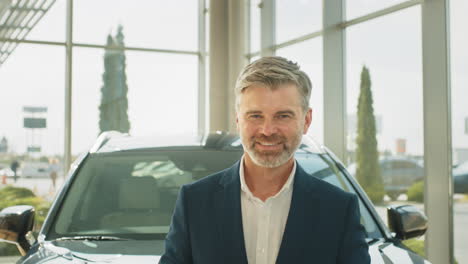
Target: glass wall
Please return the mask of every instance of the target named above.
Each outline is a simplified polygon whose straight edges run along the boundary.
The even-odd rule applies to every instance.
[[[319,143],[323,144],[323,85],[322,42],[322,37],[318,37],[283,48],[277,50],[276,55],[284,57],[298,63],[303,71],[307,73],[312,83],[312,91],[310,103],[313,113],[312,123],[309,129],[308,134]]]
[[[345,0],[346,4],[346,16],[347,20],[349,20],[377,11],[399,4],[403,2],[407,2],[407,0],[380,0],[376,1],[370,0]]]
[[[137,51],[125,51],[126,64],[125,66],[126,82],[128,89],[127,97],[128,103],[128,120],[130,125],[129,134],[134,135],[142,135],[171,133],[195,132],[197,128],[197,87],[198,57],[194,56],[153,53]],[[74,108],[72,122],[73,130],[72,153],[79,153],[87,150],[100,132],[100,106],[106,103],[105,96],[102,91],[104,84],[103,75],[106,71],[104,60],[106,49],[75,48],[74,52],[73,69],[73,85],[74,89],[73,104]]]
[[[182,0],[170,1],[81,0],[73,2],[73,17],[72,68],[71,72],[72,82],[72,150],[72,160],[90,148],[102,130],[117,130],[135,135],[140,135],[194,132],[198,130],[198,93],[204,84],[199,78],[206,75],[206,59],[200,60],[202,45],[198,38],[206,39],[206,29],[200,30],[199,26],[207,25],[207,10],[199,10],[200,1]],[[0,194],[4,186],[29,188],[37,198],[34,206],[45,209],[36,213],[44,217],[57,191],[64,181],[65,166],[64,161],[65,110],[66,48],[67,0],[45,1],[43,6],[34,6],[48,11],[42,16],[38,16],[38,22],[26,36],[24,41],[20,39],[17,47],[0,67],[0,160]],[[0,255],[18,254],[17,248],[0,242]],[[3,17],[0,21],[0,33],[15,26]],[[7,206],[14,205],[16,199],[0,202],[0,210]],[[30,5],[29,1],[13,1],[12,7],[22,4]],[[11,8],[8,3],[0,6],[0,18],[4,8]],[[1,39],[0,45],[12,45],[9,41]],[[37,223],[39,227],[43,218],[39,217]],[[202,18],[206,23],[199,23]]]
[[[424,171],[424,152],[422,62],[421,23],[421,9],[419,5],[392,13],[351,26],[346,29],[346,82],[348,130],[347,134],[348,166],[350,173],[356,177],[375,205],[382,219],[386,221],[386,207],[395,204],[412,204],[424,211],[423,191]],[[374,170],[370,170],[369,162],[372,162],[374,155],[370,149],[375,148],[375,139],[378,155],[378,160]],[[369,121],[369,116],[376,126],[374,131]],[[355,1],[347,1],[347,7],[353,6]]]
[[[322,37],[317,37],[292,43],[284,47],[276,47],[276,55],[284,57],[298,63],[302,70],[307,73],[312,83],[312,92],[310,105],[313,110],[313,119],[308,134],[319,143],[323,143],[323,62]],[[290,41],[321,30],[322,24],[322,1],[295,1],[275,0],[275,27],[276,45],[280,45],[286,41]]]
[[[322,1],[310,0],[294,1],[280,0],[276,0],[276,42],[280,43],[311,33],[321,30],[322,26]]]
[[[468,11],[468,2],[461,0],[452,0],[450,3],[450,15],[451,57],[451,76],[452,110],[452,132],[453,160],[454,166],[453,170],[454,184],[454,205],[453,209],[455,257],[460,264],[468,263],[468,177],[468,109],[465,98],[468,98],[468,37],[466,33],[466,26],[468,22],[466,15]]]
[[[130,47],[141,47],[176,50],[189,50],[196,51],[198,42],[198,1],[188,0],[163,1],[145,0],[134,1],[122,0],[102,0],[98,1],[88,0],[82,0],[74,2],[74,28],[73,33],[74,41],[78,43],[106,44],[106,36],[119,25],[123,25],[125,32],[125,44]]]

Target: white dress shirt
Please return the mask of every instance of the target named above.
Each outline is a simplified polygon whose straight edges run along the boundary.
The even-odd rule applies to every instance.
[[[271,264],[276,262],[284,231],[291,203],[294,177],[296,169],[296,160],[294,163],[293,168],[286,182],[277,194],[269,198],[264,202],[260,199],[254,196],[249,189],[245,181],[244,170],[244,157],[242,157],[240,167],[241,197],[241,204],[244,239],[247,257],[249,264]]]

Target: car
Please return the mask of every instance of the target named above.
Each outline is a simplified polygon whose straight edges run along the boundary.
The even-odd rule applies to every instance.
[[[8,167],[1,167],[0,165],[0,177],[4,176],[13,178],[15,175],[15,173]]]
[[[64,185],[57,196],[36,239],[32,232],[34,221],[34,208],[26,205],[5,208],[0,213],[0,238],[16,244],[23,255],[17,263],[25,264],[48,263],[86,263],[90,262],[111,263],[157,263],[164,251],[164,240],[168,232],[176,200],[181,186],[192,182],[233,165],[243,155],[243,148],[237,135],[220,132],[192,135],[164,137],[134,137],[116,132],[104,132],[89,152],[79,157],[72,165]],[[305,135],[301,144],[295,155],[297,161],[311,177],[316,177],[357,195],[360,207],[361,222],[365,228],[372,263],[429,263],[403,245],[402,240],[423,235],[428,228],[427,219],[419,209],[408,205],[388,207],[388,228],[383,222],[361,187],[349,174],[342,163],[326,148],[315,143]]]
[[[468,194],[468,161],[467,161],[454,168],[453,171],[454,189],[454,193],[463,194]]]
[[[25,162],[21,168],[21,172],[22,177],[29,178],[46,178],[50,177],[50,172],[49,167],[50,167],[49,163],[45,162]]]
[[[385,192],[391,200],[396,200],[402,194],[406,193],[409,188],[416,182],[424,179],[424,167],[420,161],[408,157],[400,156],[390,156],[379,159],[379,165],[384,185]],[[351,175],[355,176],[356,170],[356,163],[352,163],[347,168]]]

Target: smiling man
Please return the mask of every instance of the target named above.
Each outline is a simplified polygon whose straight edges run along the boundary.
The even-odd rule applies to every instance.
[[[311,83],[307,75],[294,63],[280,57],[264,57],[248,65],[239,76],[236,85],[236,99],[237,127],[245,150],[241,160],[232,167],[184,187],[180,191],[169,232],[166,239],[166,251],[159,263],[237,263],[261,264],[280,263],[370,263],[364,229],[361,225],[357,197],[308,174],[295,161],[294,154],[312,121],[312,111],[309,106]],[[339,224],[330,224],[325,219],[339,219]],[[326,237],[321,236],[319,230],[327,230]]]

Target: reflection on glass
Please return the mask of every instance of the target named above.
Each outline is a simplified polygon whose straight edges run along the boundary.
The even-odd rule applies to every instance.
[[[312,0],[297,0],[293,1],[287,0],[276,0],[276,43],[280,43],[320,30],[322,25],[322,1]]]
[[[157,133],[164,134],[175,132],[193,131],[197,130],[198,56],[125,51],[126,64],[126,81],[128,88],[127,96],[128,104],[128,118],[130,125],[130,135],[144,135]],[[74,89],[73,102],[74,108],[72,122],[73,131],[72,148],[72,153],[76,154],[86,150],[92,145],[99,133],[100,114],[99,109],[102,97],[103,77],[105,70],[104,62],[105,50],[101,49],[76,48],[74,52],[73,69],[73,85]]]
[[[99,128],[100,132],[113,130],[125,133],[128,133],[130,129],[130,124],[128,118],[128,97],[127,99],[128,91],[126,68],[126,62],[125,51],[108,48],[106,47],[104,57],[104,63],[103,84],[101,88],[101,98],[99,108]],[[124,42],[123,27],[119,25],[117,34],[114,36],[108,35],[106,44],[110,47],[120,48],[124,48]]]
[[[357,167],[356,160],[358,120],[358,100],[361,88],[361,73],[364,65],[369,71],[372,95],[372,103],[376,128],[376,133],[378,157],[378,169],[382,177],[385,195],[382,203],[376,206],[383,219],[387,219],[385,207],[390,204],[416,203],[416,208],[424,209],[423,196],[423,184],[421,180],[423,176],[423,131],[421,33],[421,22],[420,7],[416,6],[353,26],[347,29],[347,59],[347,78],[348,154],[349,172],[356,176]],[[361,138],[362,142],[369,140],[373,137],[369,135]],[[348,1],[348,6],[356,3],[356,1]],[[422,243],[419,239],[417,243]]]
[[[313,111],[313,120],[310,128],[308,134],[314,138],[318,143],[323,143],[323,71],[322,56],[322,40],[321,36],[316,38],[305,41],[277,50],[276,55],[281,56],[298,63],[302,70],[307,73],[312,83],[312,91],[310,105]]]
[[[66,17],[66,0],[57,0],[53,1],[38,1],[38,3],[44,3],[49,2],[42,7],[44,8],[51,4],[50,8],[38,22],[31,30],[26,37],[26,39],[35,40],[53,41],[64,42],[66,33],[65,31]]]

